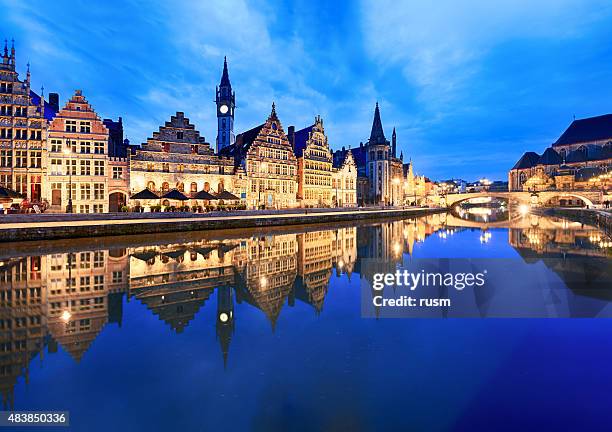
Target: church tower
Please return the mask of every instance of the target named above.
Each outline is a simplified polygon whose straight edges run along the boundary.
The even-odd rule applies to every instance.
[[[226,147],[235,143],[234,126],[235,94],[232,90],[228,72],[227,61],[225,57],[223,71],[220,84],[216,89],[216,100],[218,124],[218,132],[216,142],[217,152]]]

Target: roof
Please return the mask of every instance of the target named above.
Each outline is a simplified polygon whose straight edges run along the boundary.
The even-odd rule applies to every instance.
[[[612,140],[612,113],[600,116],[587,118],[573,121],[565,131],[552,146],[557,146],[589,142]]]
[[[312,131],[314,124],[308,127],[295,132],[294,137],[294,152],[297,158],[303,156],[303,151],[306,147],[309,136]]]
[[[237,161],[244,155],[245,155],[251,145],[257,137],[260,132],[265,125],[264,123],[238,135],[237,135],[235,143],[229,146],[222,148],[219,153],[221,155],[235,158]]]
[[[538,161],[538,164],[547,165],[560,165],[563,161],[560,155],[551,147],[548,147],[544,152]]]
[[[385,137],[380,116],[380,112],[378,102],[376,104],[373,123],[370,137],[369,144],[385,144],[387,141]]]
[[[534,152],[526,152],[517,162],[512,169],[521,169],[530,168],[536,165],[540,159],[540,155]]]
[[[588,181],[590,178],[606,173],[606,169],[599,167],[585,167],[578,170],[575,175],[575,179],[578,181]]]
[[[53,107],[46,101],[44,103],[44,118],[49,121],[50,121],[54,118],[57,113]],[[34,92],[35,91],[30,90],[30,94],[31,102],[33,105],[38,106],[40,105],[40,96]]]

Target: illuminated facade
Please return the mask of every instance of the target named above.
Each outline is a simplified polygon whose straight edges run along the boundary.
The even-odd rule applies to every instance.
[[[272,112],[265,123],[238,135],[235,144],[222,149],[220,155],[233,158],[237,169],[243,168],[247,175],[246,200],[248,208],[289,208],[298,206],[296,198],[298,185],[297,160],[287,137],[277,116],[274,103],[272,104]]]
[[[107,155],[109,134],[108,130],[79,89],[71,98],[50,123],[48,133],[48,150],[47,169],[44,185],[44,193],[50,204],[49,211],[64,212],[70,204],[70,193],[72,197],[72,213],[97,213],[108,212],[111,207],[115,212],[126,201],[128,180],[127,159],[115,157],[111,158]]]
[[[188,196],[202,190],[212,193],[217,193],[226,190],[239,197],[243,196],[245,192],[244,171],[239,167],[235,167],[233,159],[216,155],[211,147],[189,121],[182,112],[177,112],[165,125],[160,127],[158,132],[153,132],[153,136],[147,140],[130,160],[130,192],[134,194],[146,188],[161,195],[173,189],[177,189]]]
[[[14,42],[9,54],[8,47],[5,40],[4,51],[0,65],[0,185],[24,194],[29,200],[36,202],[42,202],[44,198],[43,191],[43,179],[45,172],[47,121],[53,117],[54,111],[52,107],[44,101],[44,97],[38,95],[32,91],[30,86],[31,82],[29,64],[25,81],[20,81],[16,69]]]
[[[290,127],[289,139],[298,161],[298,183],[297,198],[303,207],[328,207],[333,204],[332,195],[332,155],[321,117],[317,116],[313,125],[295,132]]]
[[[332,186],[331,190],[332,196],[332,201],[336,207],[355,207],[357,204],[357,167],[350,148],[342,161],[334,157],[334,164],[332,168]]]

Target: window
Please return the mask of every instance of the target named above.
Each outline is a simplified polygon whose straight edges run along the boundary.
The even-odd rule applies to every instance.
[[[170,151],[170,144],[168,143],[162,143],[162,151],[167,153],[168,152]]]
[[[85,154],[90,154],[91,152],[91,142],[86,141],[82,141],[80,147],[80,153]]]
[[[196,193],[197,191],[197,184],[196,182],[192,182],[190,186],[190,190],[192,193]]]
[[[155,191],[155,183],[153,181],[149,181],[147,184],[147,189],[152,190],[150,191]]]
[[[104,161],[94,161],[94,175],[97,176],[104,176],[105,174],[105,172]]]
[[[168,163],[164,163],[163,162],[162,167],[163,172],[167,172],[171,171],[169,169],[169,165]]]
[[[66,120],[65,125],[65,131],[68,132],[76,132],[77,130],[76,121],[74,120]]]
[[[91,185],[87,183],[81,183],[80,188],[80,199],[83,200],[90,200],[91,198]]]
[[[87,121],[81,121],[80,124],[80,132],[83,133],[90,133],[91,131],[91,122]]]
[[[91,161],[87,160],[85,161],[80,161],[80,175],[87,175],[87,176],[91,175]]]
[[[50,174],[53,175],[62,175],[62,160],[60,159],[51,159],[50,162]]]
[[[147,163],[147,171],[149,172],[153,172],[154,170],[154,164],[152,163]]]
[[[51,142],[50,152],[61,152],[62,150],[62,144],[61,140],[57,139],[51,139],[50,144]]]
[[[104,252],[100,251],[96,251],[95,253],[94,251],[94,268],[100,268],[104,266]]]
[[[180,192],[184,192],[184,183],[180,182],[178,183],[177,184],[177,188]]]
[[[94,153],[97,154],[103,154],[105,153],[104,148],[104,143],[102,142],[94,142]]]
[[[117,180],[123,178],[123,168],[121,167],[113,167],[112,170],[112,178]]]
[[[31,151],[30,156],[30,167],[33,168],[41,168],[42,151]]]
[[[112,283],[121,283],[123,279],[123,272],[121,271],[113,271],[112,274]]]
[[[26,168],[27,166],[27,151],[25,150],[16,150],[15,153],[15,167],[18,168]]]
[[[94,186],[94,199],[96,200],[100,200],[104,199],[104,184],[102,183],[95,183]]]
[[[0,167],[12,167],[12,150],[0,150]]]
[[[184,134],[183,131],[177,131],[177,139],[183,140],[182,139],[184,138]]]
[[[66,163],[67,168],[66,171],[66,175],[77,175],[77,161],[75,160],[67,160]]]
[[[80,205],[79,208],[79,213],[90,213],[90,206],[88,205]]]
[[[103,205],[101,204],[93,204],[93,213],[103,213]]]
[[[164,192],[168,192],[169,190],[169,184],[168,182],[164,182],[162,185],[162,191]]]

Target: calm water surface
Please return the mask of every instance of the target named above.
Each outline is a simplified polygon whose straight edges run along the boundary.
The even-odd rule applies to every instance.
[[[605,236],[594,228],[560,220],[529,217],[512,225],[496,222],[484,230],[473,221],[448,214],[355,226],[286,228],[273,233],[246,231],[177,234],[166,236],[50,242],[44,245],[3,246],[0,250],[0,389],[5,410],[70,410],[72,430],[229,430],[611,430],[612,322],[606,319],[545,319],[385,320],[360,318],[360,261],[367,257],[399,262],[413,258],[462,257],[516,257],[533,266],[540,258],[586,256],[609,263],[611,249],[603,247]],[[592,296],[604,309],[612,297],[604,292]]]

